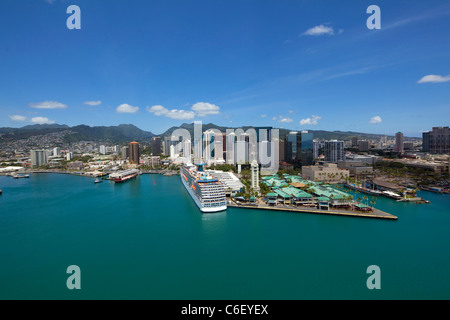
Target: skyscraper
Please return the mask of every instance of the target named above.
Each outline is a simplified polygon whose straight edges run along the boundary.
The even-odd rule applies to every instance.
[[[394,151],[397,152],[402,153],[404,151],[403,142],[403,133],[401,132],[397,132],[395,135],[395,140]]]
[[[368,151],[369,149],[369,142],[366,140],[361,140],[357,142],[357,144],[359,151]]]
[[[126,160],[128,158],[129,154],[129,147],[127,146],[123,146],[121,149],[121,155],[123,160]]]
[[[155,155],[160,155],[161,153],[161,137],[152,137],[151,143],[152,149],[152,154]]]
[[[203,139],[204,147],[203,149],[204,153],[203,158],[205,162],[209,164],[209,160],[214,159],[214,150],[210,147],[215,144],[214,143],[215,139],[214,138],[214,131],[210,130],[206,130],[203,134]]]
[[[308,131],[302,131],[301,134],[301,165],[303,166],[307,166],[312,165],[314,157],[313,154],[313,133],[309,133]]]
[[[31,166],[34,167],[38,167],[43,165],[47,163],[48,162],[47,151],[45,150],[31,150],[30,154],[31,162]]]
[[[313,156],[313,133],[309,133],[308,131],[304,131],[300,132],[293,131],[288,133],[286,137],[284,145],[285,153],[285,161],[291,164],[296,168],[307,165],[312,165],[314,157]]]
[[[226,136],[226,159],[228,164],[235,164],[235,146],[236,136],[234,132],[232,132]]]
[[[313,159],[318,159],[319,157],[319,152],[320,146],[319,141],[315,140],[313,140]]]
[[[188,158],[190,161],[191,157],[191,151],[192,147],[191,144],[191,140],[187,139],[184,141],[183,150],[183,157]]]
[[[325,156],[325,160],[331,162],[336,163],[339,161],[344,160],[344,141],[332,140],[328,141],[325,141],[324,152]]]
[[[300,168],[301,166],[301,147],[302,149],[301,141],[301,137],[302,139],[301,133],[294,131],[287,133],[287,135],[285,141],[285,161],[291,164],[293,164],[294,168]]]
[[[129,159],[130,163],[134,163],[139,164],[139,155],[140,157],[139,148],[139,143],[134,141],[129,143]]]
[[[422,151],[427,152],[434,154],[450,154],[450,127],[433,127],[431,131],[423,133],[423,144]]]

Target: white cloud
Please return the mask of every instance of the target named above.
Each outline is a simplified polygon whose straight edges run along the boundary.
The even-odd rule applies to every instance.
[[[281,115],[278,121],[282,123],[289,123],[293,121],[294,120],[288,117],[282,117]]]
[[[380,123],[382,122],[382,118],[379,116],[375,116],[371,118],[369,122],[370,123],[375,124]]]
[[[301,126],[306,125],[318,125],[318,120],[322,119],[322,117],[320,116],[312,115],[312,117],[311,118],[301,119],[299,123]]]
[[[38,116],[39,117],[33,117],[31,120],[32,123],[39,124],[54,124],[55,122],[54,120],[50,120],[46,117],[42,117]]]
[[[191,108],[198,116],[202,116],[218,114],[220,113],[220,107],[216,105],[210,103],[204,102],[199,102],[194,104]]]
[[[157,116],[159,116],[166,115],[169,111],[168,109],[160,105],[155,105],[151,107],[147,107],[146,110],[151,113],[153,113]]]
[[[155,105],[151,107],[147,107],[146,110],[151,113],[153,113],[157,116],[163,116],[174,119],[181,120],[190,120],[197,116],[203,116],[219,114],[220,112],[220,107],[216,105],[210,103],[204,102],[199,102],[192,105],[191,110],[184,110],[172,109],[170,110],[160,105]]]
[[[326,26],[322,25],[318,25],[318,26],[313,27],[304,32],[302,35],[306,35],[315,36],[327,34],[329,35],[333,35],[334,33],[334,29],[331,27]],[[344,31],[341,29],[338,31],[341,33]]]
[[[436,75],[427,75],[423,77],[416,83],[437,83],[446,82],[450,81],[450,75],[446,76]]]
[[[193,111],[189,111],[183,110],[172,109],[164,116],[166,116],[173,119],[182,120],[189,120],[194,118],[195,117],[195,113]]]
[[[194,118],[196,114],[192,111],[180,110],[175,109],[169,110],[166,108],[160,105],[154,105],[154,106],[146,108],[148,112],[153,113],[157,116],[166,116],[166,117],[178,120],[189,120]]]
[[[14,121],[17,121],[22,122],[27,120],[28,119],[24,116],[18,115],[10,115],[9,118]]]
[[[262,115],[259,116],[263,118],[267,116],[266,114],[262,114]]]
[[[96,106],[101,104],[102,103],[99,99],[99,101],[87,101],[83,103],[90,106]]]
[[[285,117],[281,115],[277,116],[279,117],[272,117],[272,120],[277,121],[281,123],[289,123],[293,121],[293,119],[289,117]]]
[[[139,109],[139,107],[135,107],[128,104],[121,104],[116,108],[116,112],[119,113],[136,113]]]
[[[33,108],[42,109],[63,109],[67,108],[67,105],[64,104],[56,101],[42,101],[44,102],[35,103],[31,103],[30,102],[29,107]]]

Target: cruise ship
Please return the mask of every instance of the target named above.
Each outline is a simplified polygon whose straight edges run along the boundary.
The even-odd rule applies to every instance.
[[[201,211],[207,213],[216,212],[226,210],[227,204],[225,194],[225,189],[222,183],[207,173],[203,171],[204,164],[192,165],[191,163],[180,167],[180,177],[183,184]]]
[[[117,183],[125,182],[126,181],[134,178],[138,175],[139,171],[135,169],[130,169],[126,170],[120,171],[110,174],[110,179]]]

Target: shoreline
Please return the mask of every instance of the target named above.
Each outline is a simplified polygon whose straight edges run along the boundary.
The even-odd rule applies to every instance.
[[[271,206],[264,204],[237,204],[233,202],[229,202],[227,205],[228,208],[235,208],[250,209],[265,210],[281,212],[306,213],[312,214],[333,215],[341,216],[360,217],[376,219],[393,220],[397,220],[398,217],[389,213],[380,210],[375,208],[368,212],[331,208],[328,210],[323,210],[316,208],[307,207]],[[107,178],[103,177],[110,174],[105,171],[103,176],[97,175],[89,175],[89,172],[80,172],[57,170],[26,170],[15,173],[24,174],[65,174],[93,178],[100,178],[106,180],[110,180]],[[160,174],[166,176],[178,175],[178,171],[166,170],[145,170],[140,173],[140,175],[147,174]],[[7,176],[12,173],[0,173],[0,176]],[[407,201],[411,203],[412,201]]]
[[[98,174],[97,175],[89,174],[91,172],[78,172],[74,171],[56,170],[26,170],[24,171],[20,171],[4,173],[0,173],[0,176],[9,176],[12,174],[43,174],[47,173],[52,174],[66,174],[91,178],[96,178],[106,176],[113,172],[98,172],[103,173],[102,175]],[[167,170],[144,170],[146,171],[141,171],[140,175],[147,174],[160,174],[166,176],[170,176],[179,174],[179,171]]]

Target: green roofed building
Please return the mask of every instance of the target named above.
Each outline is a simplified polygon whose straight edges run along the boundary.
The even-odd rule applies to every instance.
[[[313,197],[312,195],[304,191],[291,186],[290,186],[280,189],[284,192],[298,199],[303,199],[307,198],[308,199]]]
[[[326,197],[330,199],[332,205],[336,207],[343,206],[349,206],[352,199],[351,195],[333,188],[333,187],[321,185],[316,185],[309,188],[314,194],[320,198],[321,197]]]
[[[268,179],[263,179],[262,183],[266,184],[268,187],[277,188],[288,186],[288,184],[284,181],[277,177],[271,177]]]

